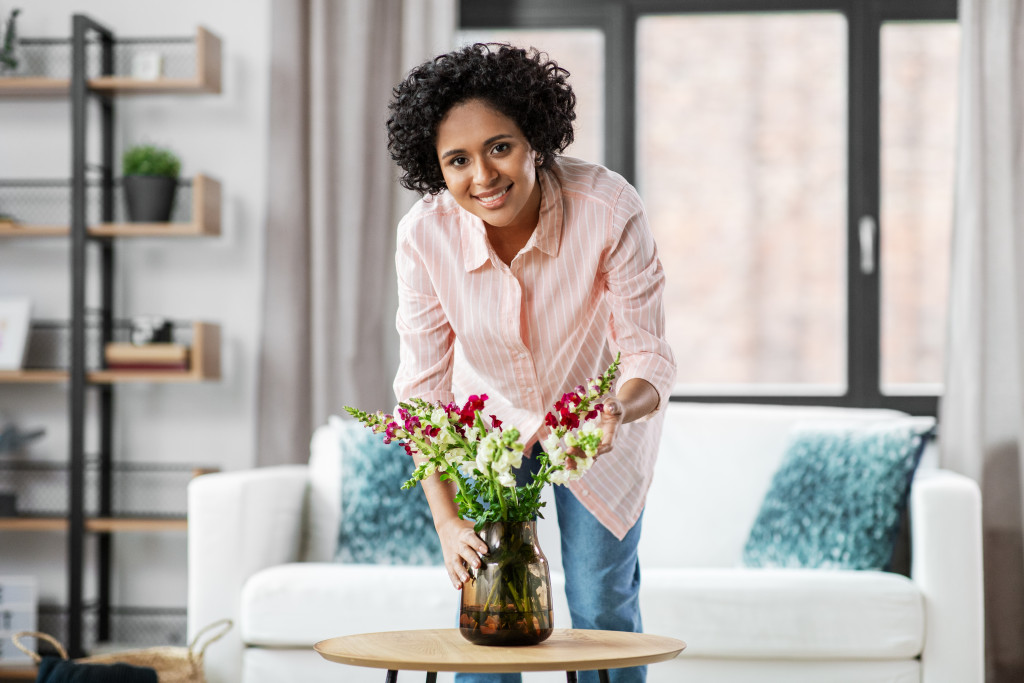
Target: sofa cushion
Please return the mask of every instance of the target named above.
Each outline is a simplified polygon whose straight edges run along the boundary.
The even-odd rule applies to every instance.
[[[902,575],[871,571],[736,568],[730,569],[648,569],[642,574],[641,605],[645,630],[687,641],[686,657],[758,658],[763,659],[905,659],[921,654],[924,635],[924,602],[917,586]]]
[[[861,569],[883,569],[889,566],[914,471],[920,458],[927,435],[935,428],[933,418],[909,418],[866,424],[849,423],[802,425],[796,428],[782,464],[775,473],[743,552],[744,565],[755,567],[791,567]]]
[[[794,424],[811,421],[876,421],[907,416],[897,411],[824,407],[705,404],[671,402],[663,408],[666,412],[653,481],[647,499],[639,550],[642,567],[735,567],[740,564],[743,548],[773,475],[782,460]]]
[[[443,563],[440,542],[433,524],[431,512],[421,485],[404,492],[401,487],[410,477],[414,468],[413,460],[397,442],[385,444],[382,437],[355,420],[341,420],[335,424],[341,456],[341,513],[336,560],[348,563],[379,564],[439,565]]]

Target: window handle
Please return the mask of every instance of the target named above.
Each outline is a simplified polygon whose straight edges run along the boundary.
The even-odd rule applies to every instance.
[[[875,242],[877,230],[877,225],[875,219],[869,215],[861,216],[859,223],[860,263],[860,268],[863,275],[872,275],[875,271]]]

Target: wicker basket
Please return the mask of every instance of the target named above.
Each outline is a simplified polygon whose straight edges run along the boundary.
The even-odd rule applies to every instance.
[[[92,656],[76,659],[75,663],[92,664],[107,664],[122,663],[140,667],[149,667],[157,672],[159,683],[205,683],[203,659],[206,648],[227,633],[234,623],[229,619],[224,619],[212,623],[198,632],[188,647],[161,646]],[[53,645],[61,657],[65,660],[69,659],[67,652],[60,642],[48,634],[37,632],[23,631],[12,635],[12,641],[16,647],[30,656],[37,664],[42,660],[41,656],[22,645],[19,639],[31,637],[39,638]],[[200,640],[206,634],[217,628],[221,629],[209,637],[200,647]]]

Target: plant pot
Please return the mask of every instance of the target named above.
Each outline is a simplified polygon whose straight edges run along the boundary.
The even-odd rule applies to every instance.
[[[463,586],[460,619],[460,632],[468,641],[482,645],[515,646],[537,644],[548,638],[553,630],[549,565],[536,540],[536,522],[498,522],[485,525],[480,534],[491,551],[481,559],[482,565]]]
[[[151,223],[163,223],[169,221],[173,207],[178,183],[176,178],[157,176],[125,176],[123,180],[128,220],[132,222]]]

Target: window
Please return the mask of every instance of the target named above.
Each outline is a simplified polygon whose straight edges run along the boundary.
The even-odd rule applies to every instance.
[[[603,121],[602,160],[636,185],[644,199],[666,271],[668,333],[680,367],[674,400],[735,401],[890,407],[918,414],[936,414],[941,382],[952,209],[952,175],[958,34],[955,0],[890,0],[882,4],[847,0],[508,0],[502,4],[461,0],[462,27],[473,40],[518,40],[534,36],[569,71],[598,61],[597,45],[605,51],[601,70],[584,69],[582,82],[602,73],[601,96],[580,100],[581,121]],[[570,42],[587,34],[590,53]],[[583,111],[585,106],[604,106],[600,115]]]
[[[958,25],[947,22],[896,22],[883,24],[881,36],[881,205],[880,209],[881,243],[881,388],[887,393],[939,392],[941,386],[953,208],[954,141],[959,45]]]

